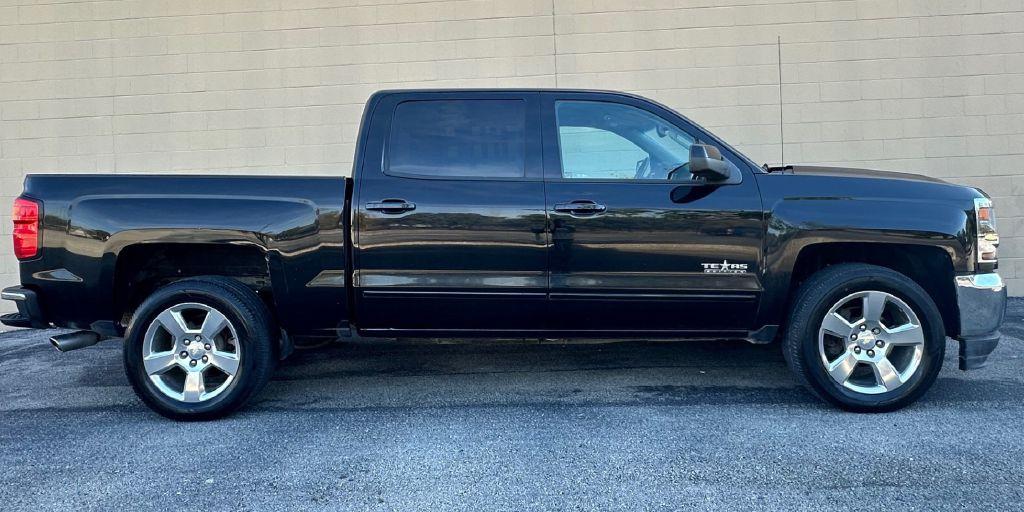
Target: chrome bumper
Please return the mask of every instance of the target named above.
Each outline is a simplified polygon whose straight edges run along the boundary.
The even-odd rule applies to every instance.
[[[988,356],[995,348],[1001,336],[999,330],[1004,318],[1007,299],[1006,288],[1000,276],[995,273],[956,276],[955,280],[960,322],[959,334],[955,338],[960,341],[959,366],[962,371],[984,367],[987,363]]]
[[[0,323],[13,327],[30,328],[43,328],[48,326],[42,316],[37,295],[34,291],[20,286],[14,286],[3,289],[0,293],[0,299],[13,301],[17,306],[17,313],[10,313],[0,316]]]

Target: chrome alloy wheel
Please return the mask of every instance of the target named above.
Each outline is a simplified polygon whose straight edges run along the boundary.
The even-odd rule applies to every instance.
[[[833,380],[846,388],[859,393],[878,394],[894,390],[907,382],[919,368],[923,356],[925,340],[921,323],[912,308],[896,296],[880,291],[861,291],[842,298],[830,309],[821,322],[818,344],[821,362]]]
[[[170,307],[158,314],[150,324],[143,338],[142,355],[145,371],[156,388],[166,396],[175,400],[190,403],[196,403],[210,400],[228,388],[238,374],[241,349],[236,330],[224,314],[209,306],[198,303],[182,303]]]

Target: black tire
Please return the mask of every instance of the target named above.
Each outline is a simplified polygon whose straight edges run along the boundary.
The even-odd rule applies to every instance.
[[[124,340],[124,362],[127,376],[135,392],[146,405],[156,412],[171,419],[188,421],[216,419],[228,415],[241,407],[267,384],[276,365],[276,328],[266,304],[248,287],[233,279],[217,276],[206,276],[185,279],[169,284],[155,291],[135,310]],[[182,303],[199,303],[215,309],[224,315],[235,328],[241,351],[234,379],[223,391],[208,400],[192,403],[177,400],[162,393],[149,378],[143,363],[143,339],[147,330],[156,317],[167,308]]]
[[[802,384],[818,397],[838,407],[854,412],[884,412],[899,409],[916,401],[932,386],[942,366],[946,343],[944,326],[939,310],[927,292],[905,275],[884,267],[857,263],[849,263],[830,266],[817,272],[802,284],[792,304],[782,348],[786,362]],[[892,390],[877,394],[860,393],[844,387],[830,376],[819,355],[819,331],[822,321],[834,305],[845,297],[861,291],[881,291],[897,297],[912,309],[920,321],[924,340],[924,352],[916,372],[901,385]]]

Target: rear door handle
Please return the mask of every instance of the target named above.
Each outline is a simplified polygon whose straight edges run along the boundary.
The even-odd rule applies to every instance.
[[[579,215],[590,215],[602,213],[606,211],[606,206],[589,200],[578,200],[566,203],[559,203],[555,204],[554,209],[557,212],[567,213]]]
[[[401,213],[401,212],[414,210],[416,208],[416,204],[402,199],[384,199],[379,201],[366,203],[365,209],[375,211],[380,211],[386,213]]]

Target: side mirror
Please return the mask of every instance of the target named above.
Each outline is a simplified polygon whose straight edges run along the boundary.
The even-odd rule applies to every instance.
[[[724,159],[719,150],[715,146],[703,144],[693,144],[690,149],[689,164],[689,170],[693,176],[700,178],[708,182],[728,182],[738,174],[738,169],[730,162]]]

